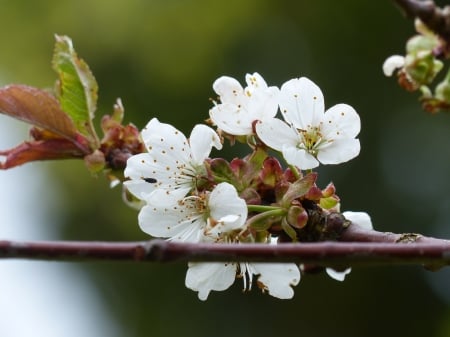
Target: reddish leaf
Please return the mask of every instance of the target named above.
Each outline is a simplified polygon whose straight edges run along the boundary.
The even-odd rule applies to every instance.
[[[31,161],[42,160],[64,159],[77,158],[83,158],[86,154],[81,150],[72,142],[68,140],[60,138],[55,138],[53,139],[32,141],[23,143],[14,148],[4,151],[0,151],[0,156],[5,156],[6,158],[4,162],[0,163],[0,169],[8,169]]]
[[[10,116],[24,121],[54,133],[61,137],[75,142],[79,141],[76,128],[72,120],[61,108],[56,98],[47,92],[39,89],[23,85],[10,85],[0,89],[0,112],[4,113]]]

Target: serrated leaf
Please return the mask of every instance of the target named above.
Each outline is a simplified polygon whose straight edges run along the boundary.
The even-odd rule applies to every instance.
[[[67,114],[63,112],[56,98],[47,92],[39,89],[23,85],[10,85],[0,89],[0,112],[10,116],[50,131],[58,135],[63,138],[74,141],[77,141],[77,131],[73,122]]]
[[[97,99],[98,86],[94,77],[87,64],[81,59],[77,55],[73,47],[71,39],[66,36],[60,36],[56,35],[55,49],[52,64],[59,77],[58,89],[59,99],[62,110],[66,112],[73,120],[76,128],[81,134],[87,137],[93,150],[99,148],[99,141],[92,123],[95,114]]]

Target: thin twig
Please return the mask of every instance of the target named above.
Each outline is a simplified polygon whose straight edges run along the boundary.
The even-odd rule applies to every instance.
[[[442,9],[435,5],[434,1],[428,0],[424,1],[416,0],[393,0],[403,11],[406,16],[412,18],[418,18],[430,29],[438,35],[450,45],[450,7],[447,6]]]
[[[450,241],[424,237],[417,234],[397,234],[363,230],[356,224],[347,229],[342,237],[343,242],[291,243],[286,243],[275,245],[253,244],[229,244],[181,243],[157,240],[130,242],[91,242],[57,241],[26,242],[10,241],[0,241],[0,258],[10,258],[67,261],[108,260],[123,261],[141,261],[162,262],[185,261],[225,261],[232,262],[236,261],[261,262],[294,262],[320,266],[337,267],[363,265],[385,265],[416,264],[434,268],[450,265]],[[349,240],[358,242],[345,242]]]

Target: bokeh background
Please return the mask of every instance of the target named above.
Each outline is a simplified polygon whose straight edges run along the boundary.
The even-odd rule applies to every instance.
[[[79,54],[88,62],[98,81],[100,89],[98,116],[111,112],[115,98],[121,97],[126,110],[126,120],[142,128],[152,116],[173,124],[188,135],[193,126],[207,118],[214,79],[222,75],[232,76],[243,82],[246,73],[258,71],[273,86],[295,77],[307,76],[322,88],[327,107],[343,101],[355,107],[362,119],[361,156],[344,165],[319,168],[320,184],[335,183],[344,210],[365,210],[371,214],[375,226],[378,230],[415,232],[450,238],[450,201],[449,190],[450,154],[450,116],[445,114],[432,116],[420,110],[416,95],[403,92],[394,80],[382,76],[381,65],[387,56],[403,52],[406,39],[414,33],[413,26],[390,1],[324,1],[250,0],[209,1],[203,0],[93,0],[50,0],[44,1],[0,0],[0,85],[22,83],[39,87],[52,87],[56,77],[50,66],[55,33],[71,36]],[[0,336],[197,336],[347,336],[450,336],[450,271],[432,273],[417,267],[385,267],[355,268],[342,284],[322,274],[304,276],[296,290],[295,299],[288,301],[276,300],[255,290],[242,295],[240,281],[227,291],[211,294],[206,302],[198,301],[197,294],[184,287],[186,266],[182,264],[144,264],[119,262],[61,263],[51,262],[0,261]],[[137,213],[122,202],[120,188],[111,190],[104,176],[92,177],[79,161],[29,164],[0,174],[0,237],[8,239],[130,240],[148,239],[137,226]],[[27,126],[1,118],[0,148],[5,149],[27,137]]]

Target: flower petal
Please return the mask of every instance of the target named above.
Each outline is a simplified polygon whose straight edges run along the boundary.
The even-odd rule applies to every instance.
[[[206,300],[211,290],[218,291],[222,291],[227,289],[234,283],[236,272],[236,265],[232,263],[189,263],[189,267],[186,276],[185,283],[186,287],[195,291],[198,291],[198,296],[200,300]]]
[[[279,89],[276,87],[268,87],[264,79],[257,73],[245,75],[248,86],[244,89],[241,88],[235,79],[224,77],[217,80],[213,86],[218,93],[226,93],[227,96],[221,97],[221,103],[214,106],[209,112],[211,120],[222,130],[229,134],[238,136],[249,135],[253,135],[253,123],[257,120],[262,120],[274,117],[278,109],[278,97]]]
[[[214,236],[219,236],[221,233],[230,231],[242,227],[247,219],[247,214],[248,212],[245,200],[239,197],[237,191],[233,185],[224,182],[217,185],[211,193],[209,197],[208,204],[210,211],[210,217],[214,220],[208,225],[210,225],[207,233]]]
[[[348,268],[343,271],[337,271],[332,268],[326,268],[326,271],[329,276],[334,279],[338,281],[344,281],[345,278],[347,274],[348,274],[351,272],[351,268]]]
[[[153,118],[140,133],[149,152],[164,154],[164,152],[173,148],[176,153],[176,157],[185,161],[188,161],[190,156],[190,151],[186,151],[186,148],[189,148],[187,140],[183,133],[171,125],[166,123],[161,123],[157,118]]]
[[[194,127],[191,133],[189,140],[192,154],[193,163],[198,165],[203,164],[204,160],[208,158],[213,146],[219,150],[223,148],[219,137],[217,133],[211,128],[205,125],[199,124]]]
[[[326,111],[322,121],[321,131],[324,138],[329,139],[355,138],[359,134],[361,127],[360,117],[356,111],[350,106],[346,104],[337,104]]]
[[[284,83],[281,88],[279,101],[280,109],[284,118],[288,124],[292,124],[296,129],[305,129],[309,126],[313,126],[318,125],[319,121],[325,110],[324,105],[324,98],[322,92],[318,86],[306,77],[300,77],[302,78],[293,79]]]
[[[246,77],[245,77],[247,85],[247,90],[251,91],[249,92],[251,93],[255,90],[259,89],[263,90],[268,88],[266,81],[263,78],[259,73],[256,72],[252,74],[246,74]]]
[[[222,103],[230,103],[239,104],[244,94],[244,90],[239,82],[235,79],[231,77],[227,76],[222,76],[216,80],[213,84],[213,88],[215,92],[219,95]]]
[[[247,109],[247,105],[238,105],[230,103],[223,103],[213,107],[209,112],[211,120],[222,130],[229,134],[239,136],[252,134],[252,116]]]
[[[388,57],[383,64],[382,68],[383,70],[384,75],[390,77],[396,69],[401,68],[405,65],[405,57],[398,55],[395,55]]]
[[[284,122],[276,118],[272,118],[263,121],[259,121],[256,125],[256,132],[259,138],[268,146],[276,150],[281,151],[285,145],[289,145],[296,148],[300,138],[296,131],[291,128]]]
[[[270,87],[263,90],[256,90],[252,93],[247,106],[247,110],[250,116],[251,124],[256,120],[264,120],[275,117],[277,113],[278,109],[278,105],[279,89],[276,87]]]
[[[364,212],[357,212],[347,211],[342,213],[346,219],[347,219],[351,221],[368,230],[372,230],[373,228],[371,218],[368,213]]]
[[[359,155],[360,149],[360,143],[358,139],[339,139],[333,141],[329,146],[321,148],[318,153],[317,157],[320,162],[324,164],[337,164],[341,163],[346,162],[354,158]]]
[[[140,199],[145,199],[156,189],[156,185],[152,183],[148,183],[144,178],[149,178],[149,171],[147,165],[144,164],[152,159],[150,157],[147,153],[141,153],[131,157],[127,160],[127,164],[123,174],[127,177],[131,179],[124,182],[124,184],[129,191],[135,196]]]
[[[199,242],[202,238],[203,229],[206,224],[201,213],[198,212],[197,208],[188,203],[181,204],[172,196],[161,190],[156,190],[147,201],[147,205],[143,207],[139,213],[138,220],[140,228],[148,234],[155,237],[166,238],[176,241],[193,242]]]
[[[285,145],[282,150],[282,153],[284,158],[288,164],[296,166],[302,170],[306,170],[314,168],[318,166],[320,162],[316,158],[306,151],[293,146]]]
[[[296,264],[292,263],[252,263],[251,265],[253,273],[261,275],[258,278],[258,285],[269,292],[268,293],[272,296],[282,299],[289,299],[293,297],[294,293],[292,287],[299,283],[301,276],[300,272]]]
[[[165,147],[154,149],[149,153],[140,154],[129,158],[127,162],[127,167],[125,170],[125,176],[131,178],[130,182],[124,183],[134,195],[139,198],[145,200],[151,195],[149,193],[157,188],[163,190],[171,192],[176,190],[185,191],[184,195],[189,192],[193,185],[193,181],[192,177],[195,173],[189,162],[184,162],[182,156],[179,152],[186,152],[190,153],[190,149],[188,146],[183,150],[179,151],[168,142]]]

